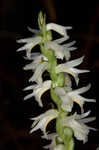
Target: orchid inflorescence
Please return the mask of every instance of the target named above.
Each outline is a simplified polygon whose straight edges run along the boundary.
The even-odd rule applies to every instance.
[[[87,117],[91,111],[85,112],[83,106],[85,102],[95,102],[95,99],[88,99],[80,95],[87,91],[91,88],[91,84],[89,84],[85,87],[73,90],[72,85],[71,75],[75,80],[77,86],[79,82],[79,74],[89,72],[88,70],[83,70],[75,68],[83,62],[84,56],[74,60],[70,60],[71,56],[71,51],[77,50],[75,46],[74,48],[75,41],[69,43],[63,44],[69,37],[66,32],[72,28],[70,26],[66,27],[52,23],[46,24],[46,18],[44,14],[44,17],[41,11],[38,17],[39,30],[28,28],[34,35],[33,37],[17,40],[18,43],[24,43],[26,44],[16,51],[21,51],[26,50],[26,59],[33,61],[24,67],[25,70],[31,70],[34,72],[33,76],[28,81],[34,83],[23,90],[33,90],[33,92],[24,97],[24,101],[32,97],[35,97],[35,99],[38,103],[40,107],[43,107],[41,96],[48,90],[50,90],[50,93],[53,103],[56,104],[57,108],[53,108],[38,116],[30,119],[34,121],[33,122],[30,133],[31,133],[39,129],[41,129],[44,135],[41,137],[50,140],[52,140],[51,144],[44,147],[45,149],[56,150],[74,150],[74,141],[73,136],[78,140],[83,141],[84,144],[88,139],[88,134],[90,129],[95,130],[95,129],[88,126],[85,123],[95,120],[95,117]],[[45,130],[48,124],[52,119],[56,119],[56,133],[49,133]],[[72,109],[74,105],[74,102],[80,106],[81,110],[81,114],[77,114],[77,110],[73,115],[72,113]],[[52,39],[52,30],[60,34],[62,37],[55,40]],[[44,81],[42,75],[46,71],[49,73],[50,79]],[[39,44],[41,53],[39,52],[32,52],[32,49]],[[65,63],[58,64],[58,59],[65,60]]]

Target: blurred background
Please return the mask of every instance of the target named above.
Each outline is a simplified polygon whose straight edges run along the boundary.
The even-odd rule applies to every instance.
[[[42,150],[44,145],[48,143],[48,142],[40,138],[41,133],[42,132],[38,131],[30,135],[29,133],[32,122],[29,119],[30,117],[39,115],[41,113],[50,108],[50,103],[44,102],[44,109],[42,110],[35,101],[34,98],[24,102],[23,97],[27,94],[21,90],[28,85],[28,80],[32,73],[28,71],[28,73],[22,69],[26,62],[23,58],[24,52],[17,53],[16,49],[20,47],[20,45],[16,43],[16,39],[24,37],[32,36],[32,34],[28,31],[27,27],[38,28],[37,21],[39,11],[41,10],[46,13],[47,19],[47,23],[52,22],[66,26],[71,26],[74,28],[68,33],[71,37],[70,40],[75,40],[78,42],[75,44],[78,48],[78,50],[72,53],[72,58],[76,58],[85,55],[84,61],[80,67],[80,68],[85,69],[90,69],[90,73],[80,76],[81,80],[78,86],[87,85],[90,81],[92,85],[91,90],[87,92],[84,96],[90,98],[94,98],[97,100],[96,104],[85,104],[85,111],[91,109],[92,111],[91,116],[95,116],[98,118],[93,122],[89,125],[98,129],[99,129],[99,97],[98,91],[99,87],[99,32],[98,28],[99,24],[99,2],[93,1],[87,4],[87,1],[73,1],[75,2],[64,0],[59,1],[57,0],[35,0],[37,1],[29,0],[0,0],[0,150],[12,150],[10,149],[18,150],[31,150],[33,149],[38,150]],[[76,141],[75,150],[95,150],[99,145],[99,130],[95,132],[90,132],[89,136],[89,140],[84,146],[82,142]],[[41,99],[51,99],[49,94],[47,91]],[[51,124],[47,127],[53,130]]]

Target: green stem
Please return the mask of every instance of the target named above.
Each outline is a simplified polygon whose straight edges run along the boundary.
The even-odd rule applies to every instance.
[[[39,26],[41,30],[42,42],[40,44],[40,48],[43,55],[47,57],[48,61],[48,66],[47,71],[49,72],[51,80],[52,80],[51,90],[50,91],[51,97],[55,104],[57,105],[59,114],[58,118],[56,120],[56,131],[61,138],[64,144],[64,150],[74,150],[74,142],[72,136],[73,136],[73,132],[71,128],[65,127],[63,126],[62,121],[63,123],[63,118],[67,116],[68,113],[64,111],[63,110],[61,106],[62,104],[62,102],[59,96],[56,95],[55,91],[55,87],[63,87],[64,83],[64,73],[62,73],[56,74],[57,58],[56,60],[55,54],[53,50],[47,48],[46,45],[47,42],[52,39],[52,36],[51,31],[46,31],[46,28],[45,19],[41,13],[39,16],[39,21],[38,19]]]
[[[66,117],[66,114],[64,113],[60,113],[59,117],[56,119],[56,130],[59,136],[59,138],[60,136],[64,143],[64,150],[74,150],[74,141],[72,135],[73,137],[73,132],[71,128],[67,127],[63,127],[62,122],[63,117]]]

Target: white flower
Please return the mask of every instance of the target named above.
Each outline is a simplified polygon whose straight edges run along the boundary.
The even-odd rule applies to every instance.
[[[42,82],[42,76],[43,72],[47,69],[47,63],[48,59],[43,55],[39,53],[32,53],[31,57],[29,58],[26,57],[25,59],[34,60],[29,64],[27,64],[24,68],[24,70],[31,70],[35,73],[33,75],[29,80],[29,82],[34,82],[34,81],[38,83],[39,84],[43,83]]]
[[[71,57],[70,51],[76,50],[77,48],[76,47],[72,47],[76,42],[77,41],[73,41],[71,42],[66,44],[60,45],[64,47],[62,48],[61,48],[64,54],[65,59],[68,61]],[[54,42],[58,43],[56,44],[61,44],[62,43],[66,40],[64,36],[63,38],[60,38],[53,41]],[[57,50],[56,53],[57,55]]]
[[[75,67],[79,65],[83,62],[83,58],[85,57],[82,57],[77,59],[61,64],[59,64],[56,68],[56,73],[63,72],[65,72],[71,74],[75,79],[77,86],[79,81],[78,74],[81,73],[89,72],[89,70],[82,70],[74,68]]]
[[[39,129],[41,129],[46,137],[47,133],[46,132],[46,128],[49,122],[52,120],[57,118],[59,113],[58,112],[58,111],[54,109],[50,109],[52,110],[49,110],[37,117],[33,118],[31,118],[31,120],[35,120],[34,121],[31,127],[32,128],[30,132],[31,133]]]
[[[35,37],[28,38],[17,40],[18,43],[27,43],[16,51],[21,51],[26,50],[26,53],[27,57],[31,57],[31,52],[32,48],[38,44],[40,44],[40,43],[42,39],[42,37],[40,36],[33,36]]]
[[[79,104],[81,108],[81,109],[83,113],[83,106],[85,102],[96,102],[96,100],[95,99],[91,99],[85,98],[80,95],[81,94],[88,91],[90,89],[91,85],[92,84],[89,84],[85,87],[83,87],[72,91],[68,92],[68,96],[71,97],[72,101],[73,101]]]
[[[73,106],[73,102],[76,102],[81,108],[82,113],[83,111],[83,106],[85,102],[95,102],[95,99],[89,99],[85,98],[80,95],[81,94],[88,91],[90,89],[91,85],[89,84],[88,86],[80,88],[76,90],[71,91],[70,89],[70,92],[67,88],[68,91],[66,91],[66,87],[61,87],[63,88],[57,87],[56,86],[55,91],[57,95],[61,98],[62,102],[62,106],[63,110],[65,110],[69,112],[71,112]]]
[[[44,81],[41,85],[35,84],[31,86],[29,86],[23,90],[32,90],[34,91],[30,94],[24,97],[24,100],[26,100],[34,96],[35,96],[35,98],[37,101],[40,107],[41,106],[42,108],[43,105],[41,99],[41,97],[45,91],[49,90],[51,86],[51,80],[46,80],[48,81]]]
[[[42,82],[42,75],[45,70],[46,70],[48,65],[47,66],[47,62],[43,62],[40,64],[38,64],[36,69],[33,75],[29,80],[29,82],[34,82],[34,81],[38,83],[39,84],[43,83]]]
[[[74,41],[64,45],[59,45],[58,41],[59,43],[60,41],[59,40],[62,40],[60,39],[52,41],[48,41],[45,45],[46,47],[51,49],[56,52],[55,53],[56,58],[61,59],[63,59],[65,57],[66,60],[69,60],[71,56],[70,54],[70,50],[71,51],[76,49],[76,47],[70,47],[76,42]]]
[[[69,127],[73,129],[74,133],[74,135],[78,140],[82,140],[84,144],[86,141],[87,143],[89,131],[90,129],[95,130],[96,130],[96,129],[89,127],[83,123],[87,123],[92,121],[96,119],[95,117],[85,118],[85,117],[89,115],[90,111],[87,111],[89,112],[79,115],[78,115],[75,113],[74,115],[65,117],[64,119],[63,117],[63,126]]]
[[[54,23],[50,23],[46,25],[46,29],[48,30],[52,30],[55,31],[63,36],[67,37],[65,38],[68,39],[69,38],[67,34],[66,30],[71,29],[73,28],[69,26],[70,27],[65,27]]]
[[[30,60],[34,60],[29,64],[27,64],[24,68],[24,70],[30,70],[34,71],[38,66],[38,65],[42,63],[42,60],[47,61],[49,60],[43,55],[39,53],[32,53],[31,56],[32,57],[28,59]],[[27,59],[29,58],[24,58]]]

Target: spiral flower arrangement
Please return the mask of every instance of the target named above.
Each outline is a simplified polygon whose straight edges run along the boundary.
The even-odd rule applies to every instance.
[[[90,127],[84,124],[95,120],[95,117],[88,117],[91,111],[84,112],[84,107],[83,107],[85,102],[95,102],[95,99],[88,99],[80,95],[87,91],[91,88],[91,83],[84,87],[77,89],[72,89],[72,83],[71,76],[73,77],[77,86],[79,82],[79,74],[89,72],[88,70],[83,70],[75,68],[83,62],[84,56],[70,61],[71,55],[71,51],[75,51],[76,47],[74,47],[75,41],[64,44],[63,43],[70,38],[69,37],[66,32],[72,28],[70,26],[66,27],[52,23],[46,24],[46,17],[40,11],[38,19],[39,30],[33,29],[28,28],[34,35],[33,37],[17,40],[18,43],[24,43],[24,45],[16,51],[21,51],[26,50],[26,59],[33,61],[24,67],[25,70],[31,70],[34,72],[32,77],[28,81],[34,83],[23,90],[33,90],[33,92],[24,97],[24,101],[32,97],[35,97],[35,99],[38,103],[40,107],[43,107],[41,96],[48,90],[50,91],[51,98],[56,107],[52,108],[48,110],[44,113],[34,118],[30,118],[33,122],[30,133],[34,132],[39,129],[41,129],[43,133],[42,139],[43,138],[53,141],[50,144],[45,146],[44,149],[57,150],[74,150],[74,136],[78,140],[83,141],[83,143],[87,142],[88,136],[90,130],[95,130],[94,128]],[[46,130],[48,124],[52,119],[56,119],[56,133],[48,133]],[[81,107],[81,111],[79,115],[76,110],[73,115],[72,110],[75,102]],[[52,30],[56,32],[62,36],[60,38],[53,40],[52,35]],[[50,79],[44,81],[42,75],[46,70],[49,74]],[[33,52],[32,49],[38,44],[40,48],[40,52]],[[63,60],[64,58],[65,62],[58,64],[58,59]]]

